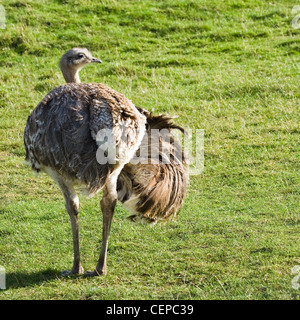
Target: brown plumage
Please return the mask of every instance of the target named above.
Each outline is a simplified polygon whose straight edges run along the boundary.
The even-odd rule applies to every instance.
[[[137,109],[147,117],[146,133],[138,150],[139,162],[135,164],[134,159],[129,163],[125,165],[118,179],[118,198],[125,206],[135,212],[130,218],[134,221],[142,221],[154,223],[161,221],[167,221],[176,216],[176,214],[181,207],[186,193],[186,189],[188,181],[186,157],[180,146],[171,133],[170,129],[177,129],[184,132],[184,129],[172,123],[171,119],[163,115],[155,116],[143,109],[139,108]],[[157,138],[150,133],[154,130],[165,130],[164,133]],[[165,164],[161,159],[166,158]],[[169,151],[168,156],[165,151]]]
[[[106,274],[106,257],[109,232],[117,198],[134,213],[130,218],[135,221],[140,220],[148,222],[166,221],[175,216],[182,205],[185,195],[188,180],[186,158],[180,146],[171,133],[171,129],[183,130],[164,115],[156,116],[141,108],[137,107],[123,95],[101,84],[92,83],[88,84],[80,83],[78,72],[88,62],[102,62],[95,58],[85,49],[74,48],[66,53],[62,58],[60,65],[67,84],[57,87],[45,96],[28,118],[24,134],[24,143],[26,151],[26,159],[35,171],[44,171],[54,179],[64,195],[66,207],[70,217],[73,236],[74,261],[72,270],[63,274],[79,274],[84,272],[80,262],[78,222],[79,201],[74,187],[78,186],[90,196],[103,189],[103,196],[101,202],[103,217],[103,232],[101,253],[96,268],[89,275]],[[152,135],[153,129],[165,131],[156,140]],[[100,133],[105,130],[110,134],[104,138]]]

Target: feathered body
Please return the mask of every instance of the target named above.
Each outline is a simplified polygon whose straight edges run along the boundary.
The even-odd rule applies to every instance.
[[[172,156],[168,164],[160,163],[151,163],[151,129],[178,129],[182,131],[182,128],[173,124],[170,118],[163,116],[155,116],[141,108],[136,108],[125,96],[102,84],[81,84],[70,83],[58,87],[51,91],[38,105],[29,117],[25,128],[24,141],[26,152],[26,160],[31,163],[33,169],[38,172],[42,170],[48,173],[50,168],[76,185],[80,186],[89,195],[94,195],[103,187],[109,174],[113,171],[114,165],[109,163],[101,164],[97,161],[96,154],[99,147],[96,140],[97,134],[101,129],[108,128],[113,131],[116,143],[125,150],[126,156],[122,161],[125,165],[118,178],[118,199],[133,213],[132,220],[150,222],[165,221],[173,217],[180,208],[184,199],[188,176],[185,156],[181,148],[171,135],[165,141],[161,140],[159,150],[161,159],[164,150],[171,150]],[[140,156],[140,162],[133,164],[129,163],[136,151]],[[122,136],[126,136],[126,145],[122,145]],[[142,156],[146,154],[147,160]]]
[[[81,84],[69,83],[54,89],[42,100],[29,117],[25,129],[24,140],[26,152],[26,160],[30,162],[34,170],[38,171],[50,168],[76,184],[86,187],[88,194],[92,195],[102,188],[108,176],[113,170],[114,165],[109,163],[99,164],[96,158],[98,146],[96,140],[98,131],[105,128],[111,129],[114,135],[117,146],[124,149],[127,156],[119,160],[123,163],[127,163],[139,146],[145,130],[146,117],[138,112],[132,103],[121,94],[101,84]],[[127,144],[123,146],[121,137],[125,128],[128,137]]]

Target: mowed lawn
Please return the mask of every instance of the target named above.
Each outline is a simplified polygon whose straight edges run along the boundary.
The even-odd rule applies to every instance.
[[[0,299],[270,299],[300,299],[292,268],[300,264],[299,231],[299,132],[299,111],[300,31],[290,24],[297,13],[293,12],[294,1],[219,1],[207,0],[129,1],[47,1],[3,0],[7,23],[0,31],[0,265],[6,270],[6,290],[0,290]],[[204,169],[201,174],[191,176],[187,198],[177,220],[153,227],[133,223],[126,218],[129,214],[121,205],[117,206],[112,227],[108,252],[108,274],[103,277],[90,278],[78,277],[61,278],[60,272],[71,268],[73,255],[71,229],[61,193],[53,181],[45,175],[35,176],[24,164],[23,132],[28,115],[49,91],[64,82],[58,64],[61,55],[73,47],[85,47],[104,62],[100,65],[89,65],[81,71],[81,82],[101,82],[124,94],[136,104],[154,112],[179,116],[174,121],[192,131],[204,129]],[[90,200],[80,196],[80,240],[83,265],[86,270],[93,270],[99,255],[102,223],[99,194]]]

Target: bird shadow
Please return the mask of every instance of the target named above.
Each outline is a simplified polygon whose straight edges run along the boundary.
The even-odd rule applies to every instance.
[[[9,289],[13,289],[32,286],[37,285],[48,282],[52,280],[59,279],[66,279],[64,280],[75,278],[75,276],[66,277],[62,277],[60,272],[56,270],[52,269],[47,269],[39,271],[30,273],[25,271],[11,272],[7,272],[5,276],[6,276],[6,288]]]

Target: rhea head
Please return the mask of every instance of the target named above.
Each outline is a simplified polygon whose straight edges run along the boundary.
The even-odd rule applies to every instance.
[[[67,83],[73,82],[78,83],[80,83],[79,74],[79,72],[84,65],[91,63],[101,63],[102,61],[92,56],[92,54],[85,48],[73,48],[63,55],[60,61],[60,67],[64,77]]]

